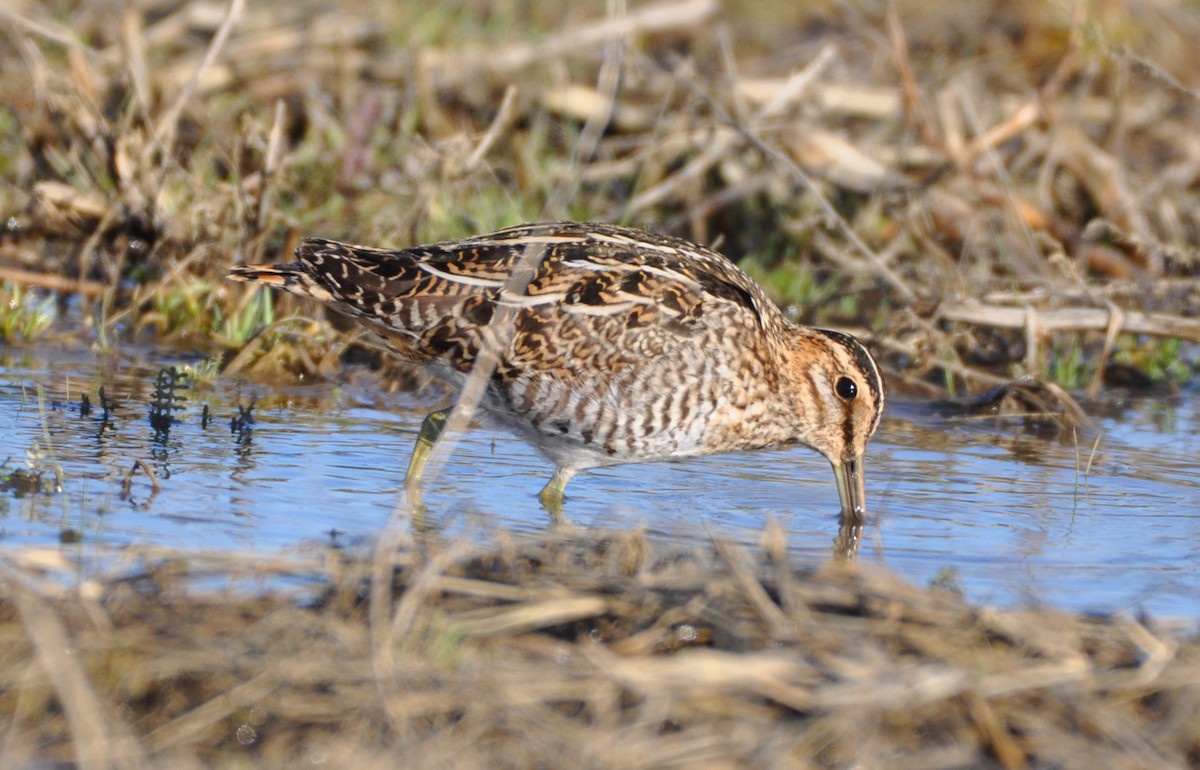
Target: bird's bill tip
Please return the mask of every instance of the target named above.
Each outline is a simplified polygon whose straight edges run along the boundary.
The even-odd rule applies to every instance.
[[[865,518],[866,513],[865,490],[865,483],[862,457],[858,456],[847,461],[833,463],[833,468],[836,480],[843,518],[857,520]]]

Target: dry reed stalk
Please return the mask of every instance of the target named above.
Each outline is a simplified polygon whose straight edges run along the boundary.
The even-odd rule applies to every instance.
[[[1117,324],[1119,333],[1142,334],[1200,342],[1200,319],[1190,318],[1159,313],[1146,313],[1115,308],[1059,308],[1037,311],[1031,304],[1024,307],[1003,307],[965,300],[949,300],[940,304],[937,311],[939,316],[947,320],[1001,328],[1024,329],[1035,326],[1039,333],[1066,331],[1089,331],[1108,332],[1113,324]]]
[[[67,294],[75,294],[91,298],[100,297],[110,288],[106,285],[95,281],[74,279],[58,275],[41,273],[15,268],[0,267],[0,281],[11,281],[16,284]]]
[[[147,766],[137,744],[117,716],[105,709],[85,670],[75,656],[77,646],[50,603],[35,595],[16,580],[5,580],[7,594],[15,605],[20,621],[29,639],[38,663],[53,686],[57,701],[65,713],[76,763],[83,770],[105,770],[109,768],[143,768]]]
[[[537,63],[582,53],[613,40],[694,27],[711,18],[719,7],[714,0],[679,0],[648,5],[574,29],[568,30],[536,43],[516,43],[500,48],[473,52],[425,50],[419,53],[417,67],[424,71],[438,89],[453,89],[472,79],[483,76],[502,77]]]
[[[704,174],[715,164],[726,156],[741,137],[735,127],[721,131],[715,136],[705,137],[696,145],[702,148],[699,156],[691,160],[679,171],[673,174],[657,186],[639,193],[624,205],[623,216],[635,215],[646,208],[660,204],[663,200],[674,195],[680,188]],[[804,68],[788,79],[766,104],[759,108],[751,119],[751,126],[777,118],[806,93],[809,86],[833,60],[835,52],[832,47],[827,47]]]
[[[925,142],[934,145],[940,144],[940,139],[934,130],[927,106],[920,89],[913,69],[906,38],[894,0],[887,0],[885,15],[888,37],[891,47],[892,59],[899,75],[907,120],[914,127]]]
[[[205,51],[202,58],[172,103],[156,121],[151,137],[150,145],[162,147],[164,157],[170,156],[176,138],[179,119],[185,107],[196,91],[204,75],[216,60],[226,42],[233,27],[241,14],[246,0],[229,0],[221,23]]]

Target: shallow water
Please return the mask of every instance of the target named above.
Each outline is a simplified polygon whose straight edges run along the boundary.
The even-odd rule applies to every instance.
[[[186,392],[189,401],[165,436],[150,428],[147,409],[158,368],[187,361],[164,354],[97,356],[85,351],[0,351],[0,448],[1,476],[28,465],[43,470],[42,486],[53,487],[54,467],[61,468],[62,492],[9,489],[0,493],[0,548],[58,544],[65,529],[81,540],[64,546],[74,554],[94,543],[271,551],[314,542],[366,542],[390,521],[420,419],[444,402],[435,395],[385,394],[369,386],[323,384],[278,390],[219,379]],[[1174,397],[1128,402],[1100,424],[1101,438],[1049,439],[1027,433],[1018,422],[937,418],[917,404],[893,403],[868,454],[867,486],[871,517],[858,558],[882,563],[921,584],[950,574],[972,600],[1005,605],[1048,604],[1086,611],[1146,610],[1160,616],[1200,619],[1200,413],[1195,391]],[[643,529],[657,538],[694,542],[720,538],[756,545],[768,516],[783,523],[797,558],[828,559],[838,528],[836,491],[828,464],[809,449],[792,449],[596,470],[579,476],[568,486],[567,516],[574,525]],[[495,529],[538,531],[549,523],[536,498],[552,468],[525,442],[500,430],[477,426],[461,436],[449,463],[427,484],[425,500],[434,525],[467,534]],[[258,398],[253,425],[231,428],[231,420],[252,397]],[[105,421],[97,393],[102,384],[117,406]],[[141,459],[159,480],[156,492],[144,471],[129,472]],[[91,415],[79,414],[83,392],[93,401]],[[214,421],[201,427],[202,404],[209,405]]]

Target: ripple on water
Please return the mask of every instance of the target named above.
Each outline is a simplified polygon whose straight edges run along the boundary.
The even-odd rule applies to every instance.
[[[31,461],[62,466],[66,486],[63,495],[0,493],[0,547],[57,543],[62,528],[78,529],[88,543],[270,550],[329,539],[331,531],[353,540],[370,540],[391,518],[419,422],[433,403],[407,395],[388,395],[355,386],[314,386],[277,392],[258,386],[220,381],[197,390],[165,440],[149,427],[147,406],[157,366],[182,363],[160,354],[99,359],[83,352],[0,354],[0,461],[9,456],[7,470]],[[1145,608],[1160,615],[1200,617],[1200,416],[1193,397],[1128,403],[1119,416],[1102,419],[1100,442],[1093,453],[1093,436],[1065,442],[1028,435],[1012,425],[933,418],[914,405],[892,408],[868,454],[867,485],[872,518],[859,558],[884,563],[917,582],[929,582],[949,568],[972,599],[1004,604],[1045,603],[1089,611]],[[566,513],[577,526],[639,527],[658,538],[699,543],[721,537],[754,546],[768,516],[784,524],[797,557],[826,558],[837,530],[837,496],[828,463],[808,449],[796,448],[595,470],[577,477],[570,486]],[[552,470],[549,463],[519,438],[479,427],[461,436],[452,457],[425,493],[431,516],[441,526],[468,534],[498,528],[536,533],[548,524],[536,496]],[[78,413],[80,394],[88,391],[95,405],[100,384],[118,404],[112,419]],[[248,431],[231,430],[230,417],[257,395],[256,421]],[[122,486],[136,459],[153,469],[161,486],[155,494],[143,473],[134,473],[128,496]],[[208,403],[216,419],[207,427],[200,426],[199,404]]]

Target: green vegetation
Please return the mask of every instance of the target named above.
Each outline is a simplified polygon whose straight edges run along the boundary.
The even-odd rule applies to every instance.
[[[1180,383],[1190,379],[1196,372],[1196,364],[1194,360],[1190,364],[1185,356],[1187,352],[1186,346],[1177,338],[1153,339],[1140,339],[1127,334],[1118,339],[1113,358],[1115,363],[1132,367],[1136,370],[1143,373],[1154,382],[1165,382]]]
[[[31,342],[44,335],[49,329],[54,317],[54,300],[53,296],[38,297],[13,281],[0,282],[0,342],[10,343]]]
[[[1069,390],[1077,390],[1086,385],[1088,379],[1094,372],[1094,361],[1090,361],[1084,350],[1079,338],[1071,338],[1062,345],[1054,346],[1049,366],[1048,379],[1053,382]]]
[[[805,308],[810,312],[827,305],[837,289],[835,282],[831,281],[822,282],[817,279],[810,264],[796,259],[781,259],[769,268],[759,259],[752,257],[742,261],[739,266],[757,282],[765,288],[772,298],[786,308],[795,308],[798,314]],[[815,321],[819,319],[804,319]]]

